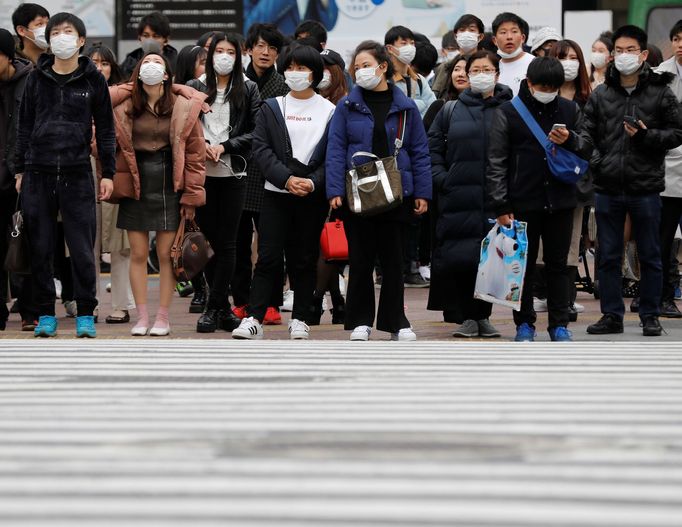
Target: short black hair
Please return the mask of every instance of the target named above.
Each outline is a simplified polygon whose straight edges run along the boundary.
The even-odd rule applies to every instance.
[[[496,35],[499,28],[502,24],[507,23],[513,23],[517,25],[520,29],[523,34],[528,38],[529,29],[529,25],[524,19],[517,15],[513,13],[509,12],[504,12],[497,15],[494,20],[492,24],[493,34]]]
[[[312,36],[309,36],[304,38],[300,38],[294,41],[300,44],[312,47],[316,49],[320,54],[324,49],[320,42]]]
[[[385,35],[384,45],[393,45],[399,38],[415,40],[414,33],[408,28],[404,26],[395,26],[390,28]]]
[[[257,43],[259,39],[263,39],[268,45],[276,48],[278,53],[280,52],[284,43],[284,37],[274,24],[266,23],[257,23],[250,26],[246,39],[246,49],[253,49]]]
[[[324,25],[318,21],[314,20],[305,20],[296,27],[294,34],[294,39],[299,39],[299,35],[303,33],[307,33],[309,37],[315,38],[320,45],[326,43],[328,36],[327,31]]]
[[[565,83],[565,75],[563,66],[558,59],[549,57],[536,57],[529,65],[527,71],[527,78],[532,84],[545,86],[558,89]]]
[[[73,14],[65,12],[60,12],[51,17],[48,22],[46,27],[45,36],[48,45],[50,41],[50,34],[52,29],[63,24],[67,23],[73,26],[77,32],[79,37],[86,37],[86,26],[80,18]]]
[[[672,41],[675,36],[681,33],[682,33],[682,19],[679,19],[671,29],[670,34],[670,40]]]
[[[412,33],[414,34],[415,45],[418,43],[430,43],[430,39],[425,35],[421,33],[416,32]]]
[[[606,32],[601,33],[599,37],[594,42],[600,42],[606,46],[609,52],[613,52],[614,48],[613,37],[613,33],[609,31],[604,31]]]
[[[466,73],[468,74],[472,64],[475,60],[482,59],[488,59],[492,63],[496,70],[499,74],[500,69],[499,65],[500,61],[500,57],[495,53],[493,53],[487,50],[479,50],[467,58],[467,63],[465,69]]]
[[[411,65],[418,73],[425,77],[429,76],[438,62],[438,50],[429,42],[424,42],[420,41],[416,43],[416,50],[415,57]]]
[[[49,12],[42,6],[34,3],[21,3],[15,10],[12,15],[12,22],[16,33],[17,26],[28,27],[29,23],[33,21],[37,16],[50,18]]]
[[[311,87],[315,89],[323,77],[324,69],[324,63],[319,51],[310,46],[295,42],[290,45],[283,67],[283,72],[287,70],[292,63],[309,68],[312,72],[313,79]]]
[[[453,32],[456,33],[460,29],[464,29],[473,24],[475,24],[481,34],[484,33],[484,25],[481,19],[472,14],[464,14],[457,20],[453,28]]]
[[[196,43],[196,45],[203,47],[205,47],[207,42],[215,36],[216,32],[217,31],[210,31],[205,33],[200,36]]]
[[[613,35],[613,41],[614,45],[619,38],[631,38],[637,40],[641,50],[643,51],[647,49],[648,41],[648,36],[646,32],[638,26],[632,25],[625,25],[618,28]]]
[[[661,49],[657,46],[651,43],[649,43],[647,47],[648,55],[646,61],[651,67],[655,68],[659,66],[663,61],[663,55]]]
[[[149,26],[155,33],[165,38],[170,37],[171,33],[170,21],[166,15],[158,11],[155,11],[143,16],[138,25],[137,32],[139,37],[144,31],[145,27]]]
[[[385,62],[387,65],[385,76],[388,81],[392,80],[395,71],[389,54],[385,47],[378,42],[370,40],[367,40],[360,43],[356,48],[353,54],[352,64],[349,68],[354,78],[354,66],[357,55],[364,52],[368,53],[374,57],[380,65]]]
[[[453,31],[451,30],[443,34],[441,41],[441,48],[444,49],[450,47],[456,48],[457,46],[456,37]]]

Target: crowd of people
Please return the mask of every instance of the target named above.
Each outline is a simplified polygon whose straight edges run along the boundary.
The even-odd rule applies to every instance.
[[[671,58],[664,62],[641,28],[629,25],[596,37],[589,54],[553,28],[541,28],[530,43],[528,23],[515,13],[502,13],[490,22],[491,34],[473,13],[461,17],[436,50],[427,37],[401,25],[388,29],[383,42],[359,42],[348,66],[340,54],[326,47],[327,33],[320,21],[304,20],[288,38],[274,24],[253,23],[246,36],[212,30],[178,52],[170,43],[170,23],[157,11],[140,19],[139,44],[119,65],[112,50],[101,44],[86,45],[86,26],[69,12],[51,15],[39,4],[21,4],[12,15],[13,32],[0,28],[0,143],[0,260],[5,261],[14,210],[21,210],[30,254],[30,275],[1,275],[0,329],[5,330],[10,297],[24,329],[44,338],[57,335],[56,285],[68,316],[75,316],[78,337],[96,337],[101,256],[107,254],[111,272],[111,311],[105,322],[127,325],[136,310],[131,336],[170,335],[169,308],[175,293],[194,293],[189,312],[198,314],[196,332],[227,331],[234,339],[262,339],[265,325],[282,324],[280,306],[293,299],[288,327],[291,339],[307,339],[320,321],[327,291],[331,294],[333,323],[343,324],[351,340],[368,341],[373,329],[389,333],[393,341],[417,340],[404,309],[404,287],[429,287],[428,309],[442,312],[445,321],[456,324],[454,337],[501,337],[490,320],[493,305],[474,297],[481,243],[494,222],[501,228],[525,221],[528,240],[527,265],[519,311],[513,311],[517,341],[532,341],[536,335],[536,311],[547,309],[552,341],[571,341],[569,323],[577,318],[576,281],[590,221],[596,224],[596,269],[602,318],[587,328],[589,334],[623,333],[623,256],[627,241],[635,242],[639,274],[637,308],[645,337],[662,335],[659,317],[682,318],[675,302],[677,260],[673,243],[682,215],[682,19],[670,28]],[[394,159],[403,191],[394,205],[370,216],[349,207],[347,174],[360,159]],[[170,251],[179,225],[195,220],[216,253],[190,283],[176,284]],[[320,251],[320,233],[328,220],[343,219],[348,245],[348,262],[326,261]],[[546,157],[559,148],[590,164],[578,182],[557,178]],[[150,251],[158,262],[159,304],[152,324],[147,293]],[[348,269],[346,298],[338,281]],[[375,307],[375,285],[381,290]]]

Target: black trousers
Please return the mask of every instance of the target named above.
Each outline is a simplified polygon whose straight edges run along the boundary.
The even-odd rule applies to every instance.
[[[291,288],[295,293],[292,319],[307,321],[311,311],[316,281],[316,269],[319,252],[319,241],[326,210],[326,204],[322,196],[315,194],[303,198],[287,194],[266,190],[259,222],[258,258],[255,269],[249,299],[248,314],[262,322],[266,311],[271,302],[274,287],[282,288],[283,252],[286,258]]]
[[[206,267],[205,272],[209,285],[210,294],[207,306],[210,309],[230,309],[229,294],[229,286],[234,274],[236,259],[237,235],[245,199],[246,191],[245,181],[232,177],[207,177],[205,182],[206,204],[197,210],[197,218],[199,226],[208,239],[214,251],[215,255]]]
[[[477,321],[490,318],[492,311],[492,304],[478,299],[474,297],[474,293],[478,270],[476,266],[469,269],[457,269],[452,271],[452,280],[454,287],[449,291],[452,296],[452,301],[458,308],[451,311],[445,311],[444,316],[446,321],[451,322],[462,323],[467,320],[473,320]]]
[[[378,330],[394,333],[411,326],[404,313],[403,253],[405,225],[409,220],[412,204],[407,202],[400,208],[373,217],[364,217],[347,213],[344,224],[349,244],[349,279],[346,302],[345,330],[350,330],[363,325],[373,327],[375,318],[375,296],[373,274],[376,257],[381,265],[382,278],[376,326]]]
[[[252,245],[254,228],[259,233],[260,212],[243,210],[240,220],[237,234],[236,253],[236,262],[231,285],[234,306],[243,306],[248,304],[253,275],[252,252]],[[269,306],[278,307],[283,303],[284,265],[279,275],[273,286]]]
[[[94,252],[96,229],[96,197],[92,173],[88,170],[72,171],[58,175],[48,171],[29,169],[24,176],[22,184],[22,208],[31,246],[31,266],[34,283],[34,299],[39,315],[55,315],[54,256],[57,233],[57,211],[61,212],[66,242],[69,248],[73,271],[74,293],[79,316],[91,316],[97,304],[96,295],[96,272]]]
[[[662,271],[663,282],[662,297],[662,301],[672,301],[674,297],[675,282],[671,279],[671,266],[672,262],[671,251],[675,234],[682,216],[682,198],[674,198],[661,196],[662,209],[661,210],[661,223],[660,227],[661,235],[661,249]]]
[[[547,282],[547,295],[549,320],[548,329],[552,329],[560,326],[566,327],[569,322],[569,284],[567,264],[567,258],[570,247],[573,223],[573,208],[551,212],[536,211],[514,214],[517,220],[527,222],[528,247],[527,264],[520,311],[514,311],[513,315],[516,326],[525,323],[534,326],[537,318],[533,306],[533,283],[540,240],[543,244],[543,257]]]

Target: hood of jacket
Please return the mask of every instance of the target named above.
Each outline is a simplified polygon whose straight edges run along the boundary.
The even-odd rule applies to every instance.
[[[89,58],[81,55],[78,59],[78,67],[74,74],[74,78],[86,77],[91,78],[92,76],[101,75],[94,63]],[[55,59],[54,55],[43,53],[39,58],[36,67],[38,70],[52,79],[54,79],[52,72],[52,66],[54,65]]]
[[[17,57],[11,62],[15,69],[15,73],[11,78],[6,81],[0,82],[0,85],[4,85],[4,86],[16,83],[27,76],[31,72],[33,68],[33,64],[29,61],[25,59]]]
[[[481,94],[473,93],[470,88],[467,89],[457,98],[463,103],[468,106],[484,106],[486,107],[497,106],[504,102],[512,100],[513,96],[513,93],[509,87],[501,84],[496,84],[492,97],[483,98]]]
[[[637,89],[650,85],[657,86],[664,86],[670,84],[674,79],[674,74],[664,71],[658,72],[652,69],[648,63],[643,63],[638,75],[638,80]],[[605,77],[605,84],[611,87],[617,88],[621,88],[620,72],[615,68],[615,64],[611,62],[608,67]]]

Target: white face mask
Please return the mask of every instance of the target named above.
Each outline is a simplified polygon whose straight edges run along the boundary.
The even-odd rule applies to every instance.
[[[542,104],[549,104],[557,98],[559,91],[549,93],[543,92],[537,90],[533,90],[532,96],[539,102]]]
[[[214,70],[217,75],[229,75],[233,70],[235,62],[235,57],[227,53],[221,53],[219,54],[214,54],[213,58],[213,62]]]
[[[459,47],[462,51],[466,53],[471,51],[475,49],[478,45],[479,39],[479,34],[475,32],[465,31],[456,34],[456,40]]]
[[[578,60],[561,60],[562,65],[564,69],[564,73],[565,81],[571,81],[575,80],[578,76],[580,64]]]
[[[50,38],[50,46],[53,53],[56,57],[62,60],[67,60],[73,57],[79,51],[78,38],[76,35],[60,34]]]
[[[362,88],[368,90],[373,90],[381,81],[381,77],[376,75],[376,71],[378,67],[372,68],[373,67],[359,69],[355,72],[355,76],[356,84]]]
[[[41,49],[44,50],[48,49],[49,45],[47,42],[45,35],[46,30],[46,26],[43,26],[30,31],[32,31],[34,35],[34,39],[30,39],[30,37],[25,37],[33,41],[34,44]]]
[[[469,77],[470,86],[473,93],[484,94],[488,93],[494,89],[496,82],[496,73],[480,73]]]
[[[416,48],[413,44],[408,44],[397,49],[398,53],[397,57],[400,62],[407,65],[411,64],[415,57],[416,53]]]
[[[323,90],[328,89],[331,85],[331,75],[329,71],[325,69],[323,74],[323,78],[318,85],[318,89]]]
[[[450,51],[446,53],[446,61],[450,61],[457,57],[460,54],[459,51]]]
[[[606,53],[600,52],[592,52],[591,57],[591,62],[594,67],[600,69],[604,67],[607,63],[608,57]]]
[[[641,53],[636,55],[627,53],[623,53],[616,55],[615,60],[614,59],[616,69],[623,75],[630,75],[636,72],[640,67],[639,56],[640,58]]]
[[[145,85],[151,86],[155,86],[163,82],[165,74],[165,69],[164,65],[154,62],[150,62],[142,65],[139,72],[139,77]]]
[[[523,46],[519,46],[516,50],[510,53],[505,52],[500,49],[498,49],[497,54],[503,59],[513,59],[517,57],[523,53]]]
[[[285,71],[284,74],[285,78],[285,82],[291,90],[296,92],[303,91],[308,88],[309,88],[312,83],[310,79],[310,72],[304,71]]]

